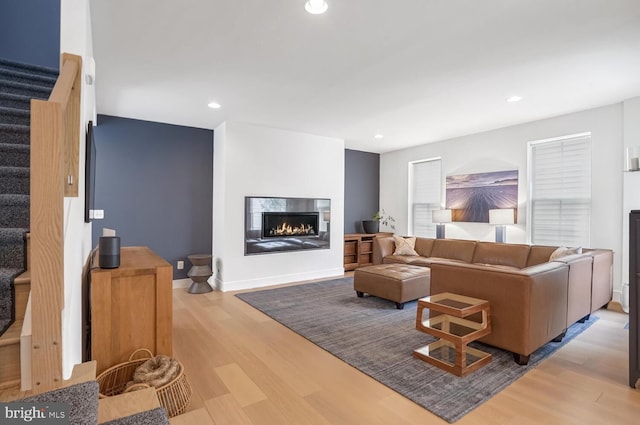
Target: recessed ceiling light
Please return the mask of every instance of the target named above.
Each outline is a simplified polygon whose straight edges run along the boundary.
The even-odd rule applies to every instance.
[[[511,103],[521,101],[522,99],[522,97],[520,96],[511,96],[507,98],[506,97],[506,101]]]
[[[323,0],[308,0],[305,5],[305,8],[308,13],[313,14],[322,14],[326,12],[328,8],[328,4]]]
[[[215,102],[211,102],[206,105],[210,108],[214,109],[218,109],[222,107],[221,106],[219,103]]]
[[[380,139],[384,138],[384,135],[382,134],[378,134],[374,135],[375,140],[376,139]]]

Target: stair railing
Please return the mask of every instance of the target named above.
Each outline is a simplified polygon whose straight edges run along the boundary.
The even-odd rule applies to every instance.
[[[61,71],[48,101],[31,99],[31,154],[30,177],[31,298],[32,330],[31,362],[32,388],[36,394],[59,386],[62,381],[62,312],[64,305],[64,197],[77,197],[80,129],[82,57],[63,53]]]

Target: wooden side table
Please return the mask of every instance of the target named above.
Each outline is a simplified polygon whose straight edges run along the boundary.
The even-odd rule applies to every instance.
[[[491,354],[469,347],[468,344],[490,333],[489,301],[448,293],[442,293],[420,299],[418,303],[416,322],[416,329],[439,338],[437,341],[413,351],[414,356],[433,365],[458,376],[463,376],[476,370],[492,360]],[[442,314],[424,320],[423,315],[424,309]],[[466,318],[479,313],[481,317],[480,323]]]

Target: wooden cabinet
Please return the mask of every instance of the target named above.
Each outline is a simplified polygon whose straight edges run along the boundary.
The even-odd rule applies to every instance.
[[[91,359],[97,360],[97,374],[114,365],[127,361],[131,353],[138,348],[146,348],[157,354],[172,355],[172,266],[147,247],[122,247],[120,267],[113,269],[92,268],[90,288]]]
[[[344,234],[344,267],[345,271],[350,271],[359,267],[368,266],[373,264],[373,240],[379,236],[388,236],[393,234],[391,233],[379,233],[375,234]]]
[[[360,236],[356,234],[345,234],[344,237],[344,262],[343,262],[345,271],[353,270],[358,267],[358,247]]]

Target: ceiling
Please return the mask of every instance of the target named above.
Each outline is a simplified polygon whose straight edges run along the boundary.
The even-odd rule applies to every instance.
[[[640,0],[327,0],[330,9],[323,15],[310,15],[304,9],[305,0],[91,0],[98,113],[212,129],[225,121],[244,122],[343,139],[347,148],[380,153],[618,102],[640,95]],[[504,100],[515,94],[524,99],[512,104]],[[217,110],[206,107],[213,100],[223,105]],[[379,132],[385,138],[373,139]]]

